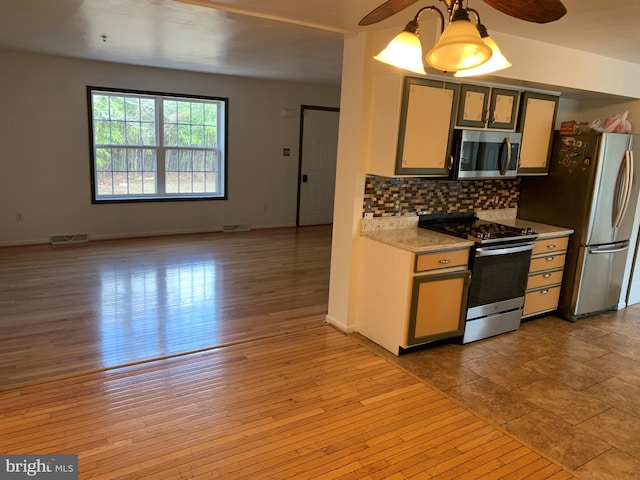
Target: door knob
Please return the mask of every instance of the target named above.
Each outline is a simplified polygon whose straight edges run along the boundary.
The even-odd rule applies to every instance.
[[[305,173],[302,177],[302,182],[305,183],[308,181],[308,177]]]

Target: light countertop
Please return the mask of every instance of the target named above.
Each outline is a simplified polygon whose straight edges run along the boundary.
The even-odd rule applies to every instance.
[[[474,242],[428,230],[418,227],[418,216],[403,216],[401,217],[379,217],[362,220],[361,236],[368,238],[402,249],[417,253],[468,248],[474,245]],[[480,215],[478,217],[519,228],[530,227],[538,234],[538,239],[542,239],[570,235],[574,231],[567,228],[537,223],[516,218],[512,215],[498,211],[497,214]]]
[[[544,224],[522,219],[515,218],[513,219],[503,219],[496,222],[499,223],[512,226],[514,226],[518,228],[531,227],[534,232],[538,234],[538,239],[552,238],[560,236],[567,236],[573,233],[573,230],[569,228]]]

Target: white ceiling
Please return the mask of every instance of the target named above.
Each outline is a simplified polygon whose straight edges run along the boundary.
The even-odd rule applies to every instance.
[[[356,23],[383,0],[1,0],[0,5],[0,48],[186,70],[339,85],[341,72],[342,38],[365,29]],[[480,0],[469,0],[467,5],[479,11],[483,22],[491,32],[501,32],[561,45],[640,64],[640,0],[562,0],[569,12],[560,21],[542,25],[516,20],[493,9]],[[443,10],[445,5],[435,0],[421,1],[385,21],[366,29],[402,28],[422,6],[435,4]]]

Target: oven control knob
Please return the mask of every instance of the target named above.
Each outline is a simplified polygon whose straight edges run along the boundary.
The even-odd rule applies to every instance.
[[[533,231],[532,227],[522,227],[521,232],[524,235],[528,235],[533,233]]]

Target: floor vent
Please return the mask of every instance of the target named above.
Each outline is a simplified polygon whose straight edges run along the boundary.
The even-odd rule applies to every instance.
[[[76,243],[85,243],[89,241],[88,234],[74,234],[70,235],[51,235],[51,245],[75,244]]]
[[[222,231],[225,232],[245,232],[250,230],[250,226],[247,224],[238,224],[234,225],[224,225]]]

